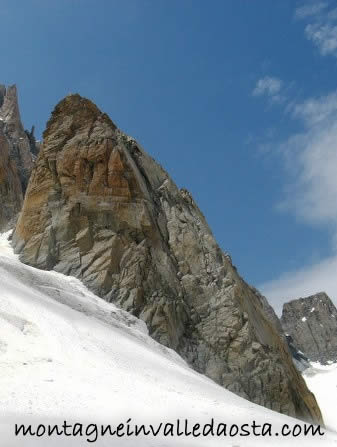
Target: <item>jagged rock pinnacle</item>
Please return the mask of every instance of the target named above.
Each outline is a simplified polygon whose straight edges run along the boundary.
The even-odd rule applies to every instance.
[[[14,85],[7,87],[0,85],[0,120],[3,125],[2,131],[8,142],[9,152],[11,160],[15,163],[21,183],[21,187],[24,193],[27,186],[31,171],[33,167],[33,159],[31,143],[22,125],[18,102],[17,87]]]

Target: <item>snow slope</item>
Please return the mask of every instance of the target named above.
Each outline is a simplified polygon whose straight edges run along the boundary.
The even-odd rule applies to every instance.
[[[148,336],[145,325],[135,318],[98,298],[90,292],[76,279],[53,272],[44,272],[22,264],[12,252],[6,235],[0,236],[0,447],[25,446],[90,446],[84,437],[19,438],[14,436],[14,423],[28,422],[36,425],[61,423],[65,420],[71,422],[116,424],[126,422],[129,418],[136,423],[147,423],[174,422],[177,418],[188,419],[190,423],[209,423],[212,417],[218,422],[230,424],[272,423],[274,431],[280,432],[283,423],[293,426],[297,421],[249,402],[220,387],[207,378],[191,370],[177,354],[157,343]],[[101,446],[174,447],[215,447],[282,446],[293,445],[294,438],[252,436],[227,438],[207,437],[158,437],[99,438],[95,445]],[[304,447],[337,446],[337,433],[327,432],[323,437],[296,438]]]
[[[337,363],[325,366],[318,363],[311,363],[311,368],[306,369],[303,373],[303,376],[309,389],[315,394],[321,409],[326,426],[333,430],[337,431],[337,413],[336,409],[337,405]]]

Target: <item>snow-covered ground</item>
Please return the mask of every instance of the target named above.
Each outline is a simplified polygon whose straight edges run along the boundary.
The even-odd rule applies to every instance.
[[[14,424],[25,422],[35,425],[74,422],[118,425],[131,419],[130,424],[156,424],[188,419],[190,425],[209,423],[213,417],[216,423],[237,424],[250,424],[255,420],[257,424],[273,423],[272,432],[280,432],[283,424],[291,426],[300,422],[249,402],[220,387],[205,377],[191,370],[176,353],[160,345],[150,338],[143,323],[112,305],[101,300],[90,292],[76,279],[53,272],[40,271],[22,264],[13,253],[7,238],[9,234],[0,236],[0,447],[24,446],[80,446],[89,445],[85,437],[18,438],[14,437]],[[99,438],[94,445],[102,446],[173,447],[205,447],[290,446],[296,441],[307,447],[337,446],[337,433],[327,432],[324,436],[288,438],[278,437],[201,437],[145,437]]]
[[[337,432],[337,364],[335,363],[325,366],[318,363],[312,363],[310,368],[304,371],[303,375],[308,387],[315,395],[319,403],[326,426]]]

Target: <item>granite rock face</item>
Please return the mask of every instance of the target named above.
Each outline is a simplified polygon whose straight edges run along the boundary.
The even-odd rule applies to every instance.
[[[318,361],[324,364],[330,361],[337,361],[337,310],[333,303],[326,293],[322,292],[311,296],[294,300],[284,304],[282,314],[281,320],[284,331],[291,336],[296,346],[312,361]]]
[[[22,211],[13,236],[13,243],[23,262],[42,269],[51,269],[80,278],[89,288],[107,301],[111,301],[145,321],[152,336],[161,343],[174,349],[195,369],[236,393],[252,401],[277,411],[304,419],[321,422],[321,414],[314,397],[293,365],[288,347],[271,322],[255,292],[241,279],[229,256],[223,253],[217,244],[202,214],[187,190],[179,190],[167,174],[135,141],[118,130],[112,121],[91,102],[77,95],[69,95],[57,105],[47,125],[41,149],[30,179]]]
[[[0,211],[0,232],[8,230],[13,227],[15,218],[20,210],[23,202],[23,197],[20,180],[15,163],[10,157],[9,152],[9,144],[3,132],[3,124],[0,120],[0,198],[1,202]]]
[[[33,165],[33,153],[36,148],[36,144],[34,134],[31,135],[24,130],[21,120],[18,102],[17,90],[15,85],[6,88],[4,85],[0,85],[0,121],[2,124],[2,131],[7,140],[9,149],[10,158],[16,165],[21,184],[22,191],[25,192]]]

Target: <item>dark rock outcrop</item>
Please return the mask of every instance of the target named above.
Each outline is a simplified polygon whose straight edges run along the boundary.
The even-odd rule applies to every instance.
[[[178,189],[168,175],[135,141],[118,130],[108,116],[102,113],[92,102],[77,95],[69,95],[57,105],[44,133],[43,143],[29,183],[22,211],[13,238],[13,243],[23,262],[44,269],[51,269],[80,278],[89,288],[108,301],[112,301],[145,321],[152,336],[161,343],[174,349],[195,369],[243,397],[277,411],[304,419],[321,422],[321,414],[314,397],[309,391],[293,364],[288,348],[266,315],[263,304],[256,294],[239,276],[228,255],[224,254],[217,244],[203,216],[188,191]]]
[[[285,337],[295,365],[298,370],[302,372],[308,368],[310,368],[310,360],[304,355],[302,351],[300,351],[294,343],[293,339],[292,338],[289,334],[285,334]]]
[[[32,127],[31,131],[25,130],[26,135],[27,135],[30,147],[30,150],[33,156],[33,158],[37,157],[38,154],[40,149],[40,143],[36,140],[35,135],[35,126],[32,126]]]
[[[311,296],[294,300],[284,304],[281,320],[284,331],[292,337],[294,343],[302,353],[312,361],[318,361],[324,364],[330,361],[337,361],[337,310],[331,300],[326,293],[322,292]]]
[[[35,146],[35,139],[33,134],[30,138],[25,131],[22,124],[20,114],[18,102],[17,90],[15,85],[6,88],[4,85],[0,85],[0,121],[3,125],[2,130],[4,135],[7,139],[10,157],[13,162],[16,166],[20,179],[22,191],[25,192],[33,165],[33,160],[32,149],[34,152]]]

